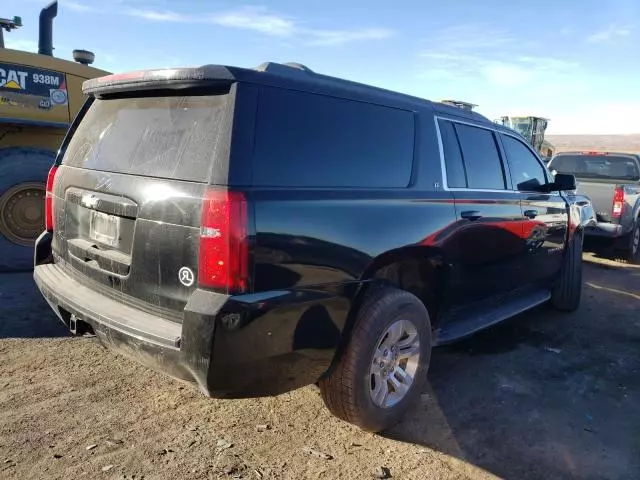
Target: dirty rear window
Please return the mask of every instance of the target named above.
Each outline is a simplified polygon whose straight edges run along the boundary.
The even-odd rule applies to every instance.
[[[208,181],[213,161],[220,145],[224,122],[227,116],[227,106],[229,95],[209,96],[178,96],[95,100],[80,123],[67,148],[62,163],[69,166],[118,173],[203,182]]]
[[[610,155],[592,155],[569,154],[565,155],[560,155],[553,159],[549,167],[552,171],[554,170],[560,173],[572,174],[580,178],[611,179],[636,181],[640,179],[640,172],[638,168],[638,163],[632,156]]]

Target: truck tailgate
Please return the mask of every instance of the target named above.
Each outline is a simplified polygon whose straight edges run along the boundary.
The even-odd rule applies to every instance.
[[[576,184],[577,186],[576,193],[586,196],[590,198],[597,217],[598,221],[603,222],[610,222],[611,220],[613,198],[616,186],[615,182],[592,181],[583,179],[577,179]]]

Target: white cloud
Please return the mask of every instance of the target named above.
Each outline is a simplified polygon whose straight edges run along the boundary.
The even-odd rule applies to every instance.
[[[493,86],[518,87],[538,82],[543,77],[566,75],[579,66],[576,62],[570,62],[559,59],[544,57],[513,57],[509,55],[496,55],[487,57],[470,55],[430,54],[425,55],[423,53],[422,57],[430,60],[420,73],[419,77],[437,79],[448,78],[452,79],[464,77],[468,79],[475,77],[486,81]]]
[[[265,6],[242,6],[230,10],[200,14],[185,14],[172,10],[159,10],[143,8],[128,8],[114,9],[113,11],[128,16],[154,22],[218,25],[224,27],[257,32],[265,35],[289,39],[296,39],[307,45],[314,46],[338,46],[354,42],[382,40],[392,37],[395,33],[392,29],[381,28],[324,29],[308,27],[293,17],[272,12]],[[79,12],[106,13],[107,10],[90,3],[81,3],[74,0],[65,0],[64,7]],[[125,0],[111,0],[116,3],[123,3]]]
[[[480,67],[480,73],[491,83],[495,85],[509,87],[516,86],[516,87],[527,83],[532,80],[534,73],[531,68],[527,68],[518,64],[512,64],[501,62],[490,62],[485,65]]]
[[[79,12],[95,12],[95,7],[85,4],[69,0],[65,0],[62,4],[62,7],[71,10]]]
[[[567,111],[563,109],[556,114],[550,115],[551,119],[549,126],[548,133],[553,134],[635,134],[640,133],[640,128],[637,122],[637,116],[640,109],[640,101],[629,103],[615,102],[593,103]]]
[[[269,35],[275,36],[288,37],[295,35],[299,30],[295,22],[291,19],[287,17],[269,13],[264,7],[248,7],[213,15],[210,18],[211,22],[222,26],[234,28],[252,30]]]
[[[19,50],[23,51],[32,52],[38,52],[38,45],[37,41],[24,39],[19,39],[9,36],[5,38],[5,47],[9,49]]]
[[[573,28],[568,26],[564,26],[559,30],[559,34],[562,36],[571,36],[574,34],[574,30]]]
[[[579,66],[578,62],[559,59],[551,57],[529,56],[515,56],[517,62],[524,64],[534,65],[538,70],[559,71],[565,71]]]
[[[254,31],[271,36],[285,38],[298,38],[307,45],[324,46],[336,46],[354,42],[387,39],[395,34],[392,30],[384,28],[367,28],[344,30],[320,29],[304,27],[295,18],[271,12],[265,7],[241,7],[223,12],[201,15],[186,15],[173,11],[162,11],[143,9],[130,9],[123,11],[127,15],[151,21],[162,22],[191,23],[196,24],[201,23],[218,25],[223,27]]]
[[[631,33],[631,29],[626,26],[612,24],[607,27],[593,33],[587,37],[586,41],[589,43],[611,43],[618,39],[629,36]]]
[[[461,79],[471,79],[484,80],[486,85],[495,87],[516,88],[532,85],[537,85],[546,78],[566,75],[579,67],[578,63],[553,57],[522,54],[531,47],[504,31],[485,26],[475,25],[461,25],[443,29],[430,38],[429,45],[435,45],[418,54],[423,60],[424,66],[419,74],[421,78],[439,79],[448,78],[452,80]]]
[[[125,11],[126,14],[130,16],[141,18],[146,20],[164,22],[186,22],[190,21],[190,18],[176,12],[166,10],[164,11],[160,11],[140,9],[130,9]]]
[[[308,42],[311,45],[328,45],[332,46],[339,45],[356,41],[377,40],[387,39],[393,36],[394,32],[390,29],[378,28],[368,28],[370,29],[352,30],[305,30],[313,39]]]
[[[448,27],[435,31],[435,33],[429,40],[429,44],[434,45],[429,51],[443,52],[447,52],[451,54],[466,54],[470,51],[500,49],[508,47],[517,43],[517,39],[511,35],[501,30],[485,25],[462,24]]]

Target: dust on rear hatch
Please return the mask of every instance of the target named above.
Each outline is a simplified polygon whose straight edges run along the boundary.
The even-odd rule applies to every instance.
[[[68,166],[118,173],[201,182],[208,182],[217,148],[221,148],[221,137],[227,130],[223,125],[231,115],[230,94],[202,96],[166,96],[131,98],[95,99],[83,118],[68,145],[62,163]]]

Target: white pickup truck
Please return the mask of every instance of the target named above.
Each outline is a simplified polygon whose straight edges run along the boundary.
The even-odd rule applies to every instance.
[[[597,217],[596,224],[585,229],[585,238],[592,237],[604,242],[616,251],[617,255],[631,263],[640,264],[640,155],[628,153],[591,151],[587,152],[563,152],[554,156],[547,166],[551,172],[573,174],[577,181],[577,193],[590,197]]]

